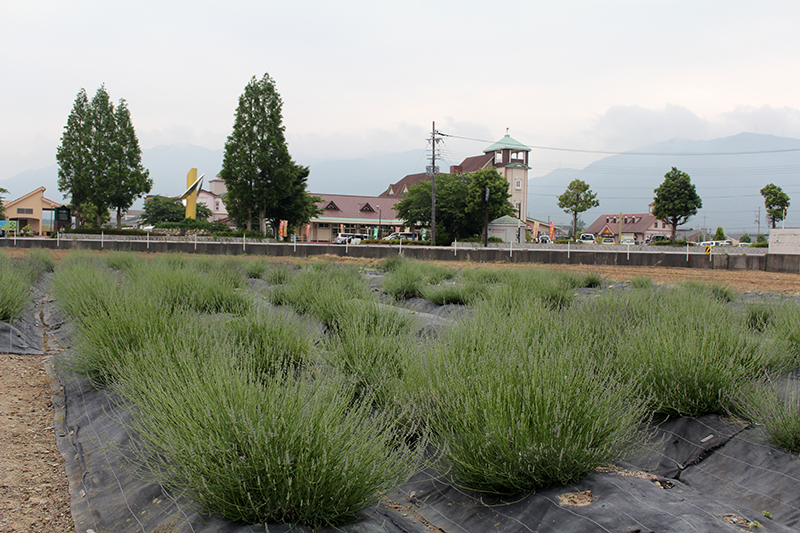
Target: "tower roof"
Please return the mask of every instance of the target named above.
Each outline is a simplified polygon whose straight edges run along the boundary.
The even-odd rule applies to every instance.
[[[508,149],[515,151],[523,151],[530,152],[531,149],[513,138],[506,134],[503,138],[482,151],[485,153],[494,152],[499,150]]]

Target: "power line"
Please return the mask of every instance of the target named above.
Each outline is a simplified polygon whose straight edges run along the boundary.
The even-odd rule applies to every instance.
[[[636,152],[624,151],[626,152],[597,150],[577,149],[528,145],[527,146],[532,149],[591,154],[612,155],[641,156],[718,156],[770,154],[777,153],[800,152],[800,148],[775,150],[753,151],[731,152],[719,152],[675,153],[641,152]],[[492,144],[493,141],[472,138],[440,133],[441,136]]]

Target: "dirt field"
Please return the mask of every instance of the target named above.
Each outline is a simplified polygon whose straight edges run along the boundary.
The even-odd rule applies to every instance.
[[[21,356],[0,354],[0,418],[2,424],[0,439],[0,532],[59,532],[74,531],[69,508],[68,486],[64,470],[64,462],[56,447],[54,431],[54,412],[51,402],[52,394],[43,357]],[[633,268],[617,267],[492,264],[497,268],[554,268],[585,272],[596,272],[612,282],[628,281],[637,276],[649,277],[658,284],[671,284],[687,281],[696,281],[725,284],[737,292],[760,292],[800,296],[800,274],[781,274],[756,271],[720,271],[654,267]],[[368,265],[370,260],[348,259],[348,263]],[[25,250],[5,250],[10,255],[23,254]],[[478,266],[442,262],[446,266]],[[55,252],[59,259],[64,253]]]

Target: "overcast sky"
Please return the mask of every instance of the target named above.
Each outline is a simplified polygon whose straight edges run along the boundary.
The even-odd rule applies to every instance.
[[[447,140],[445,148],[451,162],[478,153],[506,132],[527,145],[582,149],[625,150],[675,137],[707,139],[748,131],[800,138],[800,70],[798,66],[800,1],[551,1],[276,1],[79,1],[0,0],[0,180],[52,163],[77,92],[83,87],[91,97],[103,82],[113,100],[126,99],[142,148],[183,142],[220,150],[229,135],[238,98],[250,78],[270,73],[284,101],[283,116],[290,151],[297,160],[358,157],[376,151],[396,152],[425,147],[433,120],[439,131],[480,141]],[[533,175],[540,175],[559,165],[581,168],[598,156],[535,149],[532,156]]]

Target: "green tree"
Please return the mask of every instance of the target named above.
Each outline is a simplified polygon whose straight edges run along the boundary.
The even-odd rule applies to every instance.
[[[251,230],[253,218],[257,219],[260,227],[265,231],[267,222],[271,224],[275,235],[279,220],[289,220],[291,226],[303,224],[322,211],[313,203],[320,200],[309,195],[306,189],[306,183],[309,172],[308,168],[299,166],[292,161],[285,140],[282,119],[282,101],[271,78],[266,74],[259,80],[254,76],[247,85],[239,99],[232,132],[226,142],[221,175],[227,186],[226,208],[230,216],[239,224]]]
[[[180,197],[153,196],[145,200],[144,205],[144,211],[141,218],[143,223],[153,225],[163,222],[181,222],[185,220],[185,207]],[[214,214],[204,203],[196,203],[196,220],[206,220]]]
[[[677,227],[686,223],[690,217],[696,214],[698,209],[702,208],[702,199],[697,195],[695,187],[691,182],[690,175],[673,167],[666,175],[663,183],[654,191],[656,195],[652,211],[656,218],[665,221],[671,225],[671,241],[675,242]]]
[[[59,169],[59,190],[69,196],[81,225],[85,224],[88,218],[84,204],[94,205],[95,224],[100,227],[108,209],[112,207],[117,209],[119,225],[122,212],[128,209],[135,199],[149,192],[152,184],[147,171],[141,166],[141,153],[126,103],[121,99],[116,111],[103,84],[89,103],[84,88],[79,91],[67,122],[57,154]]]
[[[757,233],[756,242],[759,243],[764,243],[768,242],[766,235],[759,233],[758,235]]]
[[[108,194],[109,206],[117,210],[117,229],[121,228],[122,214],[132,206],[135,199],[140,198],[151,190],[153,183],[149,176],[149,171],[144,168],[141,163],[141,151],[125,100],[121,99],[114,115],[116,130],[115,141],[113,147],[113,161],[107,174],[109,187]]]
[[[2,195],[8,194],[10,192],[4,188],[0,187],[0,220],[5,220],[5,213],[3,204],[2,199],[3,201]]]
[[[85,221],[83,205],[89,195],[91,177],[91,133],[92,129],[88,98],[84,89],[81,89],[76,97],[74,104],[67,121],[56,156],[59,167],[58,176],[58,189],[71,197],[72,212],[76,217],[79,226],[83,226]]]
[[[514,215],[515,211],[509,201],[508,181],[493,169],[483,169],[473,174],[437,174],[436,179],[436,216],[437,226],[436,238],[437,244],[446,245],[457,239],[480,235],[483,227],[485,205],[481,191],[488,186],[489,190],[489,214],[490,220],[506,215]],[[431,226],[431,181],[421,181],[411,186],[405,196],[393,206],[407,226]]]
[[[745,233],[739,238],[740,242],[749,243],[751,243],[751,236],[750,238],[749,234]]]
[[[713,240],[718,241],[724,241],[726,238],[725,233],[722,227],[718,227],[714,235]]]
[[[142,221],[146,224],[154,225],[160,222],[179,222],[185,219],[185,207],[177,197],[152,196],[144,201],[144,211],[142,217]]]
[[[765,205],[767,212],[767,217],[773,229],[776,228],[776,223],[784,219],[786,210],[790,204],[788,195],[779,187],[773,184],[767,184],[760,192],[765,200]]]
[[[565,192],[558,197],[558,207],[563,209],[567,213],[572,215],[572,237],[575,238],[577,230],[577,222],[579,213],[584,212],[591,208],[599,206],[599,202],[596,198],[596,194],[591,191],[588,184],[581,180],[575,178],[568,186]]]

